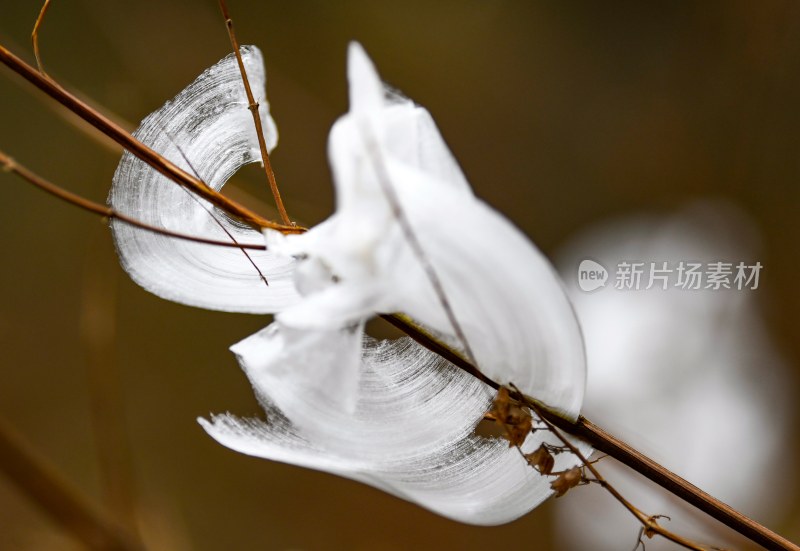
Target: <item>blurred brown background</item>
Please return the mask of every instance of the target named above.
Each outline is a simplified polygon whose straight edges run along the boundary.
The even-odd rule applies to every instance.
[[[362,41],[384,78],[430,110],[478,194],[511,218],[549,255],[583,227],[606,217],[640,210],[667,211],[701,196],[728,199],[749,214],[763,231],[761,296],[769,328],[795,372],[800,361],[798,273],[800,80],[800,5],[793,1],[629,3],[503,2],[280,2],[229,0],[241,42],[258,44],[267,58],[269,100],[282,137],[272,160],[290,213],[312,224],[331,212],[332,194],[325,150],[329,126],[346,108],[345,52],[348,40]],[[162,549],[482,549],[495,544],[554,549],[550,503],[507,527],[477,528],[457,524],[367,487],[331,476],[239,455],[213,442],[194,421],[210,412],[258,413],[249,386],[226,347],[269,323],[266,318],[201,311],[163,301],[136,287],[118,267],[108,232],[96,218],[54,200],[7,175],[0,175],[0,414],[76,485],[100,503],[104,494],[91,409],[96,387],[125,417],[128,433],[111,430],[129,443],[133,486],[144,538]],[[50,74],[133,124],[176,93],[231,49],[214,0],[54,0],[41,35],[43,59]],[[119,154],[78,129],[38,92],[3,68],[0,73],[0,148],[43,176],[86,196],[104,201]],[[0,477],[0,549],[73,549],[75,545],[5,479]],[[0,42],[32,61],[28,37],[40,2],[0,0]],[[800,540],[800,495],[772,527]],[[119,396],[113,394],[114,380],[98,381],[89,368],[94,353],[118,376]],[[735,459],[720,458],[720,469],[736,469]],[[254,190],[261,182],[249,172],[243,177]]]

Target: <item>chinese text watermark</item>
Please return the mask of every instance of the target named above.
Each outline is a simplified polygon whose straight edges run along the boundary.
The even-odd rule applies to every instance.
[[[654,262],[632,261],[621,261],[617,263],[613,277],[601,263],[585,258],[578,267],[578,285],[584,291],[593,291],[612,282],[615,289],[632,291],[656,289],[667,290],[671,288],[683,290],[710,290],[714,291],[730,289],[739,290],[758,290],[760,274],[763,267],[761,263],[731,262],[718,261],[706,262],[679,261],[675,262],[660,261]]]

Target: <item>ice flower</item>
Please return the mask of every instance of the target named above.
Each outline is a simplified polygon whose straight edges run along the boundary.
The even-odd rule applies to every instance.
[[[427,111],[384,85],[360,45],[352,44],[349,51],[350,110],[335,123],[329,139],[329,157],[336,189],[336,211],[329,219],[299,236],[265,232],[267,251],[247,256],[240,250],[175,240],[114,225],[114,235],[123,265],[140,285],[164,298],[200,307],[237,312],[277,313],[273,324],[232,347],[266,413],[266,421],[221,414],[199,422],[215,440],[240,452],[326,471],[372,485],[453,519],[476,524],[496,524],[516,519],[551,495],[550,479],[535,471],[504,441],[473,434],[494,396],[491,388],[408,339],[378,342],[364,336],[364,323],[377,313],[402,312],[455,348],[467,349],[483,373],[500,384],[513,384],[568,420],[577,418],[584,394],[585,364],[581,334],[568,299],[552,266],[527,238],[501,215],[475,196]],[[239,167],[259,160],[258,145],[234,58],[229,56],[209,69],[177,97],[145,119],[135,136],[174,162],[219,189]],[[116,173],[110,201],[119,210],[166,228],[251,243],[262,235],[232,221],[126,153]],[[241,50],[259,104],[269,146],[274,147],[278,136],[264,96],[265,76],[259,51],[249,46]],[[522,450],[532,451],[554,436],[542,430],[528,435]],[[558,456],[557,470],[576,464],[575,457]],[[406,220],[420,248],[414,248],[399,218]]]

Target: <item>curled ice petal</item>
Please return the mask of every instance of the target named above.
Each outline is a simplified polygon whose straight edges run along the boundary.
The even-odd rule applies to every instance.
[[[464,197],[451,197],[448,190],[439,187],[420,201],[419,196],[403,191],[401,198],[432,266],[436,271],[481,371],[500,384],[513,384],[569,419],[577,419],[583,399],[586,371],[582,335],[570,303],[559,279],[550,263],[530,241],[506,219],[482,202]],[[452,334],[452,330],[439,313],[442,307],[416,292],[410,300],[395,294],[396,308],[403,309],[415,319],[445,334]],[[428,223],[444,200],[451,210],[446,223],[437,226]]]
[[[348,416],[353,413],[356,404],[359,364],[362,352],[363,323],[339,329],[321,329],[317,331],[298,330],[275,323],[231,347],[245,372],[260,395],[269,394],[274,402],[296,422],[306,414],[307,409],[324,406]]]
[[[244,251],[177,240],[147,232],[113,221],[112,228],[115,242],[124,268],[137,283],[158,296],[181,303],[216,310],[258,313],[271,313],[295,302],[298,298],[292,282],[293,260],[267,251]],[[180,94],[143,120],[134,134],[138,139],[189,173],[193,173],[218,191],[241,166],[261,160],[257,138],[235,57],[231,54],[204,72]],[[194,235],[230,240],[228,233],[241,243],[260,243],[260,233],[233,221],[205,200],[195,197],[126,151],[114,176],[109,202],[116,210],[157,226]],[[241,51],[253,92],[259,104],[268,149],[277,144],[277,131],[265,95],[265,75],[261,53],[253,46],[244,46]]]
[[[358,398],[354,414],[348,414],[332,407],[326,401],[305,400],[299,395],[292,396],[278,381],[263,377],[267,361],[256,370],[250,362],[256,360],[239,348],[240,358],[267,415],[267,421],[245,420],[229,415],[217,415],[210,421],[200,419],[203,428],[220,443],[243,453],[329,472],[369,484],[453,519],[473,524],[492,525],[510,521],[528,512],[552,494],[550,478],[538,475],[505,440],[475,436],[473,430],[491,404],[493,392],[482,383],[406,338],[398,341],[368,342],[359,369]],[[524,445],[525,451],[534,451],[545,438],[552,443],[552,435],[540,431],[529,436]],[[575,460],[566,453],[557,458],[556,469],[572,466]],[[276,407],[278,400],[288,409]]]
[[[429,112],[399,92],[382,83],[373,64],[359,43],[351,42],[348,51],[348,66],[349,96],[352,116],[373,121],[380,133],[380,144],[386,155],[418,169],[438,181],[471,193],[471,189],[458,164],[445,143]]]

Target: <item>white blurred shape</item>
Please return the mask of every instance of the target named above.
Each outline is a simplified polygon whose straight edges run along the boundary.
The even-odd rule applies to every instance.
[[[636,216],[593,227],[566,246],[558,263],[585,334],[588,363],[585,415],[699,487],[754,518],[767,521],[779,511],[786,497],[786,471],[777,468],[785,458],[785,422],[788,403],[786,369],[768,336],[757,304],[760,290],[686,290],[674,287],[674,273],[667,291],[656,285],[648,291],[646,263],[640,291],[614,289],[614,273],[619,262],[668,262],[673,268],[677,262],[757,262],[757,237],[752,222],[730,205],[703,203],[692,206],[673,216]],[[556,530],[564,548],[610,550],[633,548],[639,527],[635,519],[598,487],[578,491],[558,503]],[[720,545],[726,536],[712,531],[712,520],[674,498],[650,482],[609,460],[599,464],[610,480],[631,501],[648,514],[669,514],[668,528],[703,542]],[[608,286],[588,294],[579,288],[577,267],[586,257],[601,263],[610,271]],[[647,550],[675,548],[673,544],[658,539],[647,542]],[[768,288],[768,274],[761,281]]]

